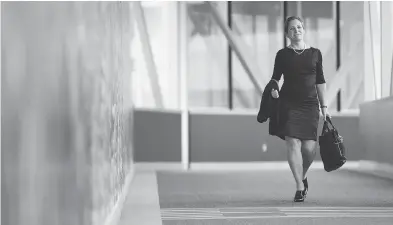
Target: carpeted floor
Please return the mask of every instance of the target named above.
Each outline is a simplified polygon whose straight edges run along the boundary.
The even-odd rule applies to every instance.
[[[326,224],[393,224],[393,180],[345,170],[341,170],[329,173],[320,170],[310,171],[308,177],[310,189],[305,203],[294,203],[295,186],[291,171],[283,171],[230,172],[157,172],[157,178],[159,199],[162,219],[164,225],[182,224]]]

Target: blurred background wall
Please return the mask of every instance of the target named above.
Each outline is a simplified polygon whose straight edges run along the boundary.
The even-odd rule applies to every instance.
[[[131,78],[132,62],[130,56],[130,45],[133,35],[129,3],[123,2],[2,2],[1,24],[2,28],[1,52],[2,56],[2,116],[1,120],[2,132],[2,175],[2,225],[57,225],[104,224],[111,214],[122,193],[127,177],[132,173],[133,163],[132,130],[133,114],[131,90]]]

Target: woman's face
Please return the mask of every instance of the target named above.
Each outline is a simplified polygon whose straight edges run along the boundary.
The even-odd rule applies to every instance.
[[[305,32],[302,24],[299,20],[295,19],[293,20],[291,20],[288,25],[287,36],[290,40],[295,41],[299,41],[303,39],[303,36]]]

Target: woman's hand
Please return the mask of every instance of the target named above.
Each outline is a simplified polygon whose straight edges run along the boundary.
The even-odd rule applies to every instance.
[[[279,94],[277,90],[276,89],[272,89],[271,93],[273,98],[276,98],[276,100],[279,96]]]
[[[322,106],[321,109],[321,113],[324,120],[325,122],[326,120],[326,118],[329,117],[330,119],[330,116],[328,112],[327,106]]]

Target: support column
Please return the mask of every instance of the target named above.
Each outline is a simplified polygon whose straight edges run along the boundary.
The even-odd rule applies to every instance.
[[[188,29],[187,24],[188,20],[187,11],[187,2],[177,2],[179,17],[178,24],[179,30],[178,28],[179,41],[180,45],[179,50],[180,61],[179,65],[180,91],[180,98],[181,120],[181,157],[182,167],[184,170],[188,170],[190,161],[189,150],[189,121],[188,98],[187,78],[188,64]]]
[[[302,1],[298,1],[296,2],[297,10],[297,16],[302,18]]]
[[[341,57],[340,50],[341,46],[340,42],[341,38],[340,27],[340,2],[336,1],[337,2],[333,2],[333,12],[335,20],[336,40],[336,71],[338,71],[340,67],[341,63]],[[338,90],[337,97],[336,96],[337,106],[337,111],[340,112],[341,110],[341,90]]]
[[[288,3],[289,2],[285,1],[282,3],[283,9],[283,22],[284,24],[288,16]],[[286,47],[288,45],[287,43],[287,39],[286,34],[285,36],[286,31],[284,31],[284,46],[282,47]],[[285,30],[285,27],[284,28]]]
[[[232,49],[230,45],[228,45],[228,105],[230,110],[234,109],[233,108],[233,84],[232,65]],[[227,6],[227,13],[228,25],[231,30],[232,28],[232,1],[228,1]]]
[[[369,3],[369,9],[370,27],[372,54],[371,53],[372,58],[372,62],[374,74],[374,78],[375,98],[377,99],[381,98],[381,29],[380,25],[381,25],[379,8],[380,2],[370,2],[369,0],[368,5]]]
[[[1,200],[1,183],[2,183],[1,174],[2,174],[1,171],[2,166],[1,165],[1,155],[2,150],[1,148],[1,143],[0,145],[0,182],[1,180],[0,187],[0,221],[2,221],[1,218]],[[2,3],[0,3],[0,31],[1,29],[2,20],[1,22],[2,14],[1,16],[2,9]],[[0,76],[0,93],[2,93],[1,90],[1,85],[2,87],[1,81],[2,76]],[[0,118],[2,118],[1,115],[2,110],[1,109],[1,98],[0,101]],[[0,126],[0,144],[1,142],[1,127],[3,126]],[[3,51],[0,51],[0,63],[1,61],[2,63],[1,56],[1,52]],[[3,64],[1,63],[0,64],[0,71],[2,71],[1,65]],[[1,36],[3,35],[0,35],[0,43],[2,43],[1,40]]]

